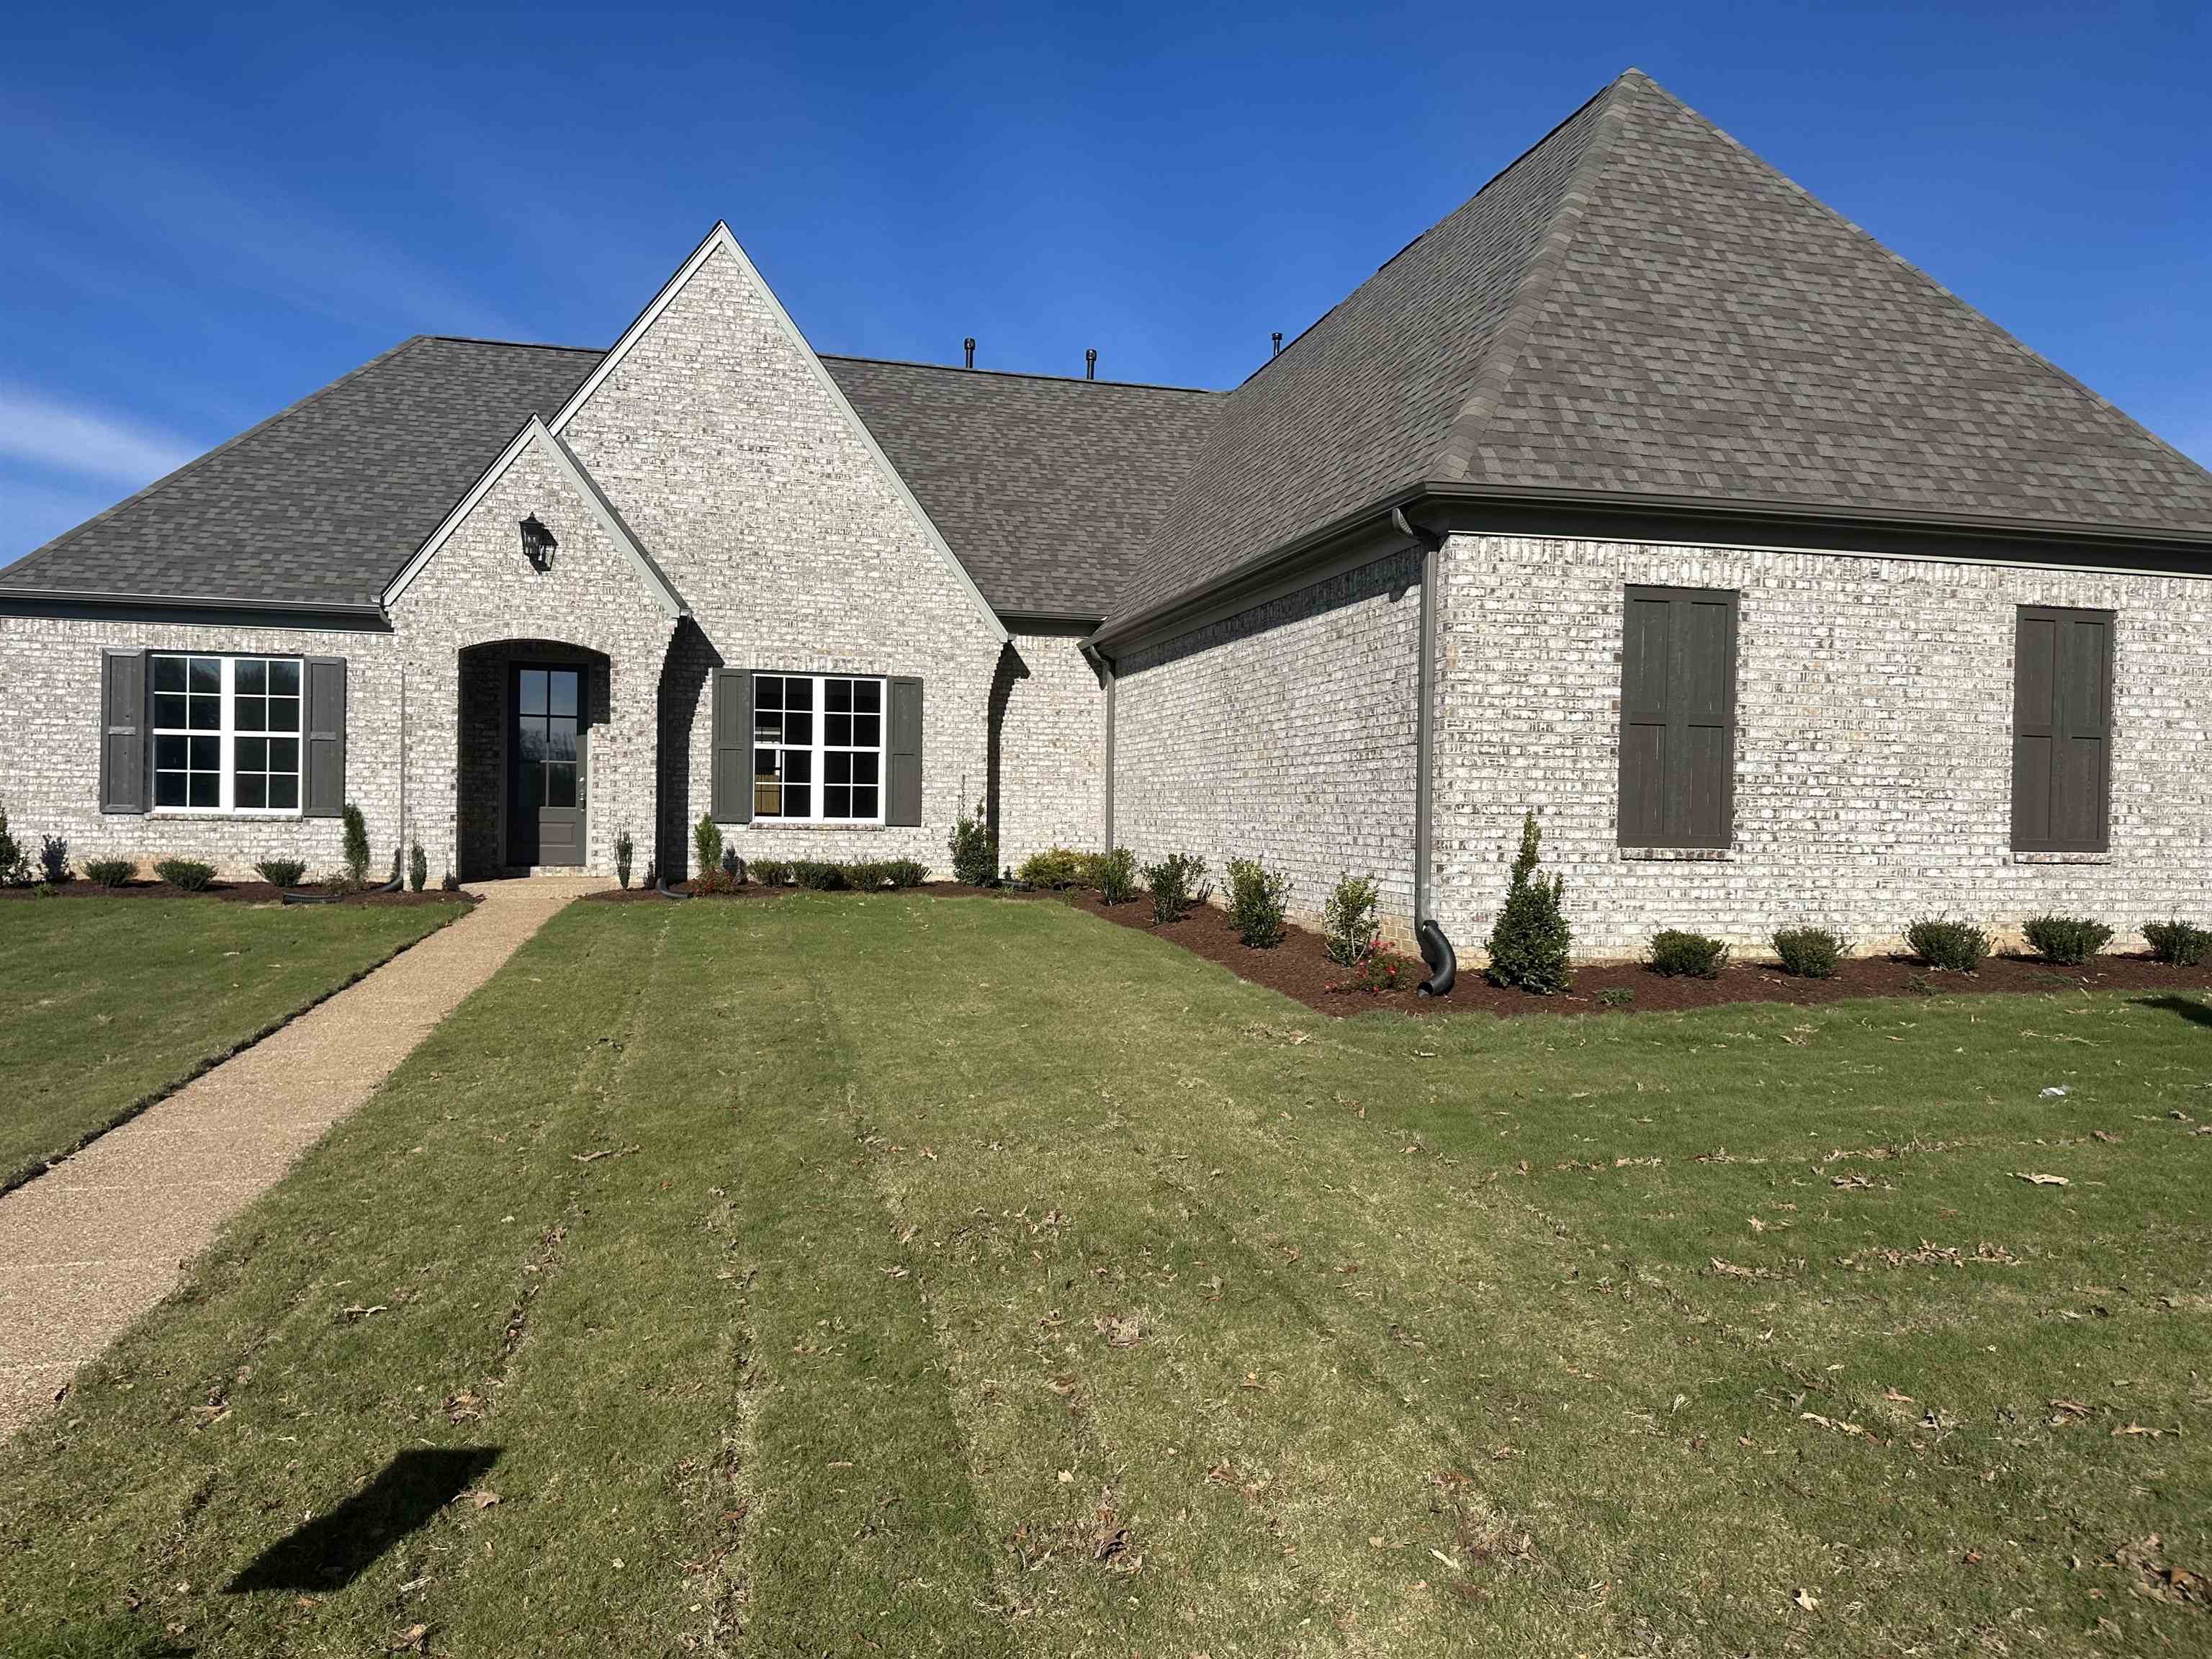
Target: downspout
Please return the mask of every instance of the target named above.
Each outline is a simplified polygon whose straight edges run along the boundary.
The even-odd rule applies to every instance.
[[[1105,699],[1103,805],[1103,850],[1110,853],[1115,848],[1115,674],[1113,662],[1086,641],[1079,647],[1100,678]]]
[[[1436,607],[1437,556],[1445,538],[1441,534],[1414,524],[1401,507],[1391,509],[1391,524],[1419,549],[1420,611],[1418,623],[1414,855],[1413,883],[1415,937],[1431,975],[1418,988],[1422,997],[1448,996],[1455,983],[1456,959],[1453,947],[1434,916],[1431,884]]]

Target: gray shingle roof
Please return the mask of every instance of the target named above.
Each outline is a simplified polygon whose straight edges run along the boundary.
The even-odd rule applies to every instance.
[[[0,587],[301,606],[374,606],[386,585],[533,412],[550,418],[602,357],[601,352],[419,336],[407,341],[0,571]]]
[[[1195,592],[1279,546],[1395,493],[1430,483],[1812,509],[2212,537],[2212,477],[2027,349],[1632,70],[1613,83],[1233,392],[1109,623],[1110,628]]]
[[[977,371],[931,365],[825,356],[824,364],[991,604],[1000,611],[1103,617],[1127,581],[1160,513],[1210,430],[1221,394],[1186,389]]]

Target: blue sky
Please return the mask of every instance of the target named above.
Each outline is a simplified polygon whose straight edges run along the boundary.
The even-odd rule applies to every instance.
[[[1226,386],[1262,360],[1271,329],[1294,334],[1631,63],[2173,443],[2212,462],[2212,140],[2202,115],[2212,9],[2203,4],[1822,7],[1586,3],[1571,7],[957,9],[850,0],[840,6],[516,11],[14,8],[0,27],[0,557],[12,557],[416,331],[605,345],[720,216],[727,220],[818,349],[952,362],[972,333],[984,366],[1079,374],[1087,345],[1109,377]]]

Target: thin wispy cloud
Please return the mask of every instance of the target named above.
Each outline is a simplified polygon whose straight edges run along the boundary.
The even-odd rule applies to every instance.
[[[176,469],[198,453],[200,447],[177,435],[109,412],[57,399],[25,388],[0,385],[0,459],[80,477],[138,486]]]

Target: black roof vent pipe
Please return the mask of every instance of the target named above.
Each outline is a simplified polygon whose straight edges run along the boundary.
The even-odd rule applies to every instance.
[[[972,369],[974,366],[975,353],[977,343],[974,337],[966,337],[963,342],[964,357],[964,367]]]
[[[1098,354],[1096,349],[1086,349],[1085,352],[1086,380],[1095,380],[1097,362]]]
[[[1282,347],[1283,335],[1281,331],[1275,331],[1271,335],[1273,349],[1271,356],[1279,355]]]

